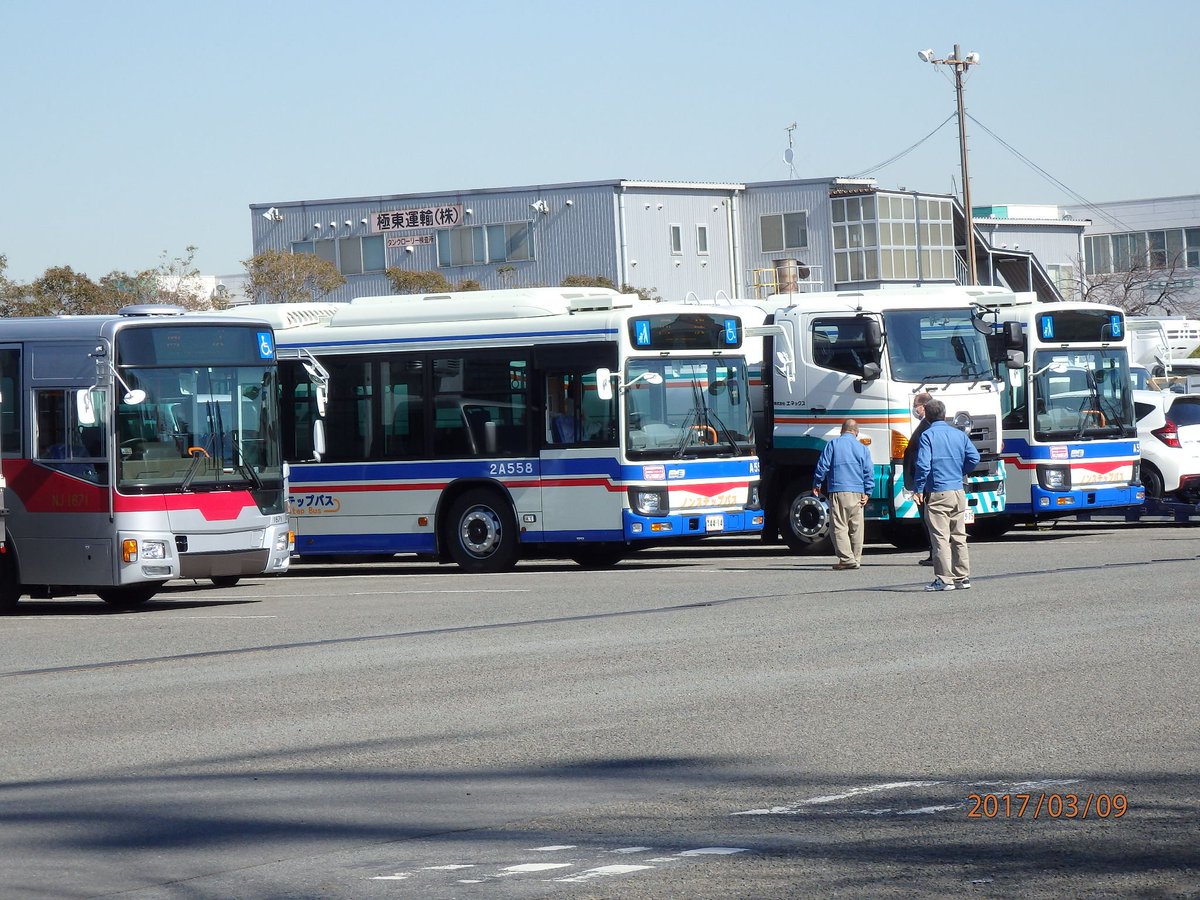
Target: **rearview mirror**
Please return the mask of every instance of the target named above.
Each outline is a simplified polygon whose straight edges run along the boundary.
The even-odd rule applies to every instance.
[[[323,424],[323,420],[318,419],[313,422],[313,456],[316,461],[320,462],[326,451],[326,444]]]
[[[613,398],[612,377],[612,372],[607,368],[599,368],[595,373],[597,392],[597,396],[603,401],[609,401]]]
[[[97,417],[92,398],[92,391],[89,389],[84,389],[76,392],[77,417],[80,424],[86,426],[96,425]]]

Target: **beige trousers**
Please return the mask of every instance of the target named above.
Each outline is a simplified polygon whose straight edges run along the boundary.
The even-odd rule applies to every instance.
[[[833,492],[828,495],[832,514],[832,544],[839,563],[846,565],[860,565],[862,556],[864,509],[861,502],[864,494],[857,492]]]
[[[938,491],[925,495],[925,512],[930,534],[935,575],[944,581],[959,580],[969,577],[970,572],[965,523],[966,499],[964,490],[951,491]]]

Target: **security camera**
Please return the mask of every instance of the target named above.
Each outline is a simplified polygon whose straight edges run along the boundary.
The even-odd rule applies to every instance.
[[[567,207],[573,206],[574,202],[573,200],[566,200],[564,205],[569,206]]]
[[[415,248],[411,245],[406,245],[404,250],[408,253],[413,253]]]
[[[344,221],[344,225],[347,227],[352,227],[353,224],[351,220],[348,219]]]

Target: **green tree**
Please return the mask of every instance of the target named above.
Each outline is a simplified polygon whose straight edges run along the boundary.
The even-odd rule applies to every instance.
[[[267,250],[243,262],[249,275],[246,292],[258,302],[272,301],[282,303],[316,301],[347,282],[332,263],[313,254],[296,254],[275,250]]]
[[[385,270],[385,274],[391,283],[393,293],[405,295],[414,294],[429,294],[450,292],[454,289],[450,282],[438,271],[413,271],[396,267],[392,267]]]
[[[29,284],[29,302],[21,306],[20,315],[53,315],[66,314],[75,315],[108,314],[116,312],[115,297],[103,289],[84,274],[75,272],[70,266],[49,267],[41,277]]]

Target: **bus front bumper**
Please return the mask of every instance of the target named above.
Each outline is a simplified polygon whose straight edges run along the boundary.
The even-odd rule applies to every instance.
[[[642,516],[626,508],[623,512],[623,532],[626,540],[635,541],[727,534],[758,534],[764,529],[764,514],[762,510],[747,510],[731,512],[700,512],[674,513],[663,516]]]

